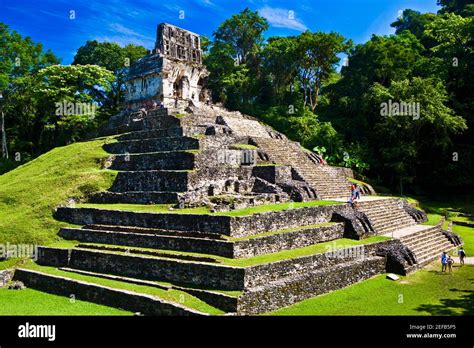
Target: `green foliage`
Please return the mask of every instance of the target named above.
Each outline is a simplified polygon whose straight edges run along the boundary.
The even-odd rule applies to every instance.
[[[213,35],[216,43],[224,43],[229,45],[230,51],[233,59],[239,64],[244,64],[256,58],[263,42],[263,32],[269,28],[268,24],[265,18],[261,17],[257,12],[254,12],[246,8],[238,14],[233,16],[222,23]]]
[[[125,93],[125,79],[130,66],[139,59],[145,56],[149,52],[146,48],[132,44],[122,47],[115,43],[107,42],[100,43],[95,40],[93,41],[87,41],[85,45],[81,46],[78,50],[74,58],[73,65],[98,65],[114,73],[115,78],[109,91],[103,93],[100,97],[100,101],[103,106],[102,112],[105,113],[105,119],[118,112],[122,109]]]

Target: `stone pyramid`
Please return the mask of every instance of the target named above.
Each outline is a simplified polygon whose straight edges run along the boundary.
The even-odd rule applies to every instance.
[[[119,172],[110,190],[90,195],[87,206],[59,207],[54,214],[57,219],[78,226],[61,228],[59,235],[64,239],[77,241],[75,248],[40,247],[36,269],[18,269],[14,277],[32,288],[67,296],[75,294],[76,298],[152,315],[256,314],[270,311],[387,272],[408,274],[461,243],[456,235],[442,230],[440,226],[421,225],[427,216],[401,198],[366,196],[357,207],[346,205],[352,173],[349,169],[334,167],[322,163],[320,158],[254,118],[213,105],[196,97],[204,95],[204,84],[190,84],[186,89],[175,80],[167,81],[159,68],[151,69],[148,65],[144,72],[143,90],[134,91],[141,99],[128,98],[128,109],[113,117],[102,131],[104,135],[113,135],[104,147],[110,154],[107,167]],[[188,68],[200,62],[186,60],[192,55],[177,49],[182,57],[152,53],[145,61],[165,59],[167,65],[176,65],[175,79],[182,79],[193,70]],[[158,40],[164,46],[177,37],[183,42],[196,42],[194,34],[175,30],[173,36],[165,25],[158,32],[171,37],[170,41]],[[182,89],[179,98],[163,98],[164,84]],[[137,68],[128,84],[137,86]],[[181,99],[194,89],[194,98]]]

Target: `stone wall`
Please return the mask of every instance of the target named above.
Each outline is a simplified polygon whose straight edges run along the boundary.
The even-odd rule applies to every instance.
[[[189,170],[194,168],[194,162],[195,154],[190,152],[182,151],[178,152],[168,152],[151,154],[129,155],[116,155],[110,169],[131,171],[156,169],[163,170]]]
[[[73,208],[59,207],[54,215],[56,219],[80,225],[92,224],[119,225],[166,229],[184,231],[208,232],[236,237],[241,237],[261,233],[317,224],[331,221],[334,213],[353,209],[345,204],[337,205],[308,207],[261,213],[245,216],[228,216],[195,214],[153,213],[101,210],[92,208]],[[345,226],[345,234],[350,227],[350,220]]]
[[[231,220],[231,226],[232,236],[239,237],[258,233],[275,231],[285,229],[322,223],[331,221],[332,215],[336,212],[346,210],[351,208],[343,204],[341,205],[320,206],[308,207],[263,213],[254,214],[249,216],[236,217]]]
[[[132,255],[105,252],[79,249],[72,249],[70,258],[68,263],[53,266],[58,267],[69,267],[99,273],[111,274],[134,278],[153,280],[159,280],[227,290],[239,290],[243,289],[244,279],[244,269],[207,263],[191,262],[176,260],[172,260]],[[37,263],[41,265],[51,265],[51,261],[40,253]],[[63,249],[55,249],[61,254]]]
[[[233,257],[238,258],[245,258],[265,254],[291,249],[299,248],[340,238],[342,238],[344,233],[344,228],[343,224],[339,223],[329,226],[300,229],[293,231],[281,233],[239,241],[235,242],[234,249],[234,253]]]
[[[84,242],[130,246],[145,248],[153,248],[167,250],[172,250],[216,255],[230,258],[234,257],[234,243],[215,239],[193,238],[185,238],[177,236],[159,236],[143,233],[136,233],[112,232],[82,229],[74,229],[62,228],[60,232],[60,236],[69,240],[78,240]]]
[[[183,231],[191,231],[230,235],[230,222],[232,218],[227,216],[193,215],[195,214],[151,213],[119,211],[110,211],[92,208],[75,208],[59,207],[55,212],[54,217],[59,220],[68,222],[79,225],[95,224],[132,226]]]
[[[385,259],[373,257],[366,260],[362,260],[346,263],[307,274],[297,278],[287,278],[268,286],[264,286],[256,288],[244,293],[239,299],[238,308],[238,313],[247,315],[260,313],[278,309],[315,296],[342,288],[384,272],[385,270]]]
[[[306,256],[299,257],[288,260],[253,266],[246,268],[245,277],[245,287],[250,288],[263,285],[267,283],[288,277],[298,277],[310,272],[332,267],[338,264],[354,261],[365,260],[373,256],[378,248],[385,246],[387,242],[379,242],[342,249],[329,245],[328,252]]]
[[[14,279],[23,282],[27,287],[57,295],[71,297],[69,296],[74,295],[76,299],[100,304],[149,315],[204,315],[204,314],[174,303],[167,302],[151,295],[141,294],[131,291],[116,289],[104,286],[42,273],[30,270],[19,269],[16,270]]]

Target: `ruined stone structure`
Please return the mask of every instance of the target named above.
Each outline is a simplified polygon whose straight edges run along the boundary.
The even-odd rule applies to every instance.
[[[37,264],[60,268],[62,275],[48,273],[48,269],[18,270],[14,278],[33,288],[66,296],[74,292],[77,298],[153,315],[255,314],[273,310],[330,291],[341,288],[384,272],[409,273],[437,258],[441,251],[450,250],[461,242],[455,235],[443,233],[440,226],[421,225],[427,216],[401,198],[368,197],[355,208],[346,204],[352,172],[348,169],[323,165],[318,157],[254,118],[211,105],[188,105],[185,113],[182,108],[149,108],[144,112],[125,111],[113,117],[103,129],[104,135],[114,135],[103,148],[110,153],[106,167],[118,171],[114,184],[106,191],[93,194],[88,199],[92,206],[58,207],[55,218],[83,227],[63,227],[58,234],[64,239],[78,241],[75,248],[40,247]],[[186,76],[193,81],[207,73],[201,64],[198,36],[168,25],[160,25],[157,45],[161,50],[132,66],[129,87],[149,78],[148,88],[138,89],[128,102],[144,105],[163,91],[170,91],[178,76]],[[102,286],[97,280],[103,278],[166,290],[167,298]],[[337,248],[331,243],[346,238],[361,240],[381,235],[387,240]],[[166,204],[165,208],[157,212],[145,212],[134,205],[141,205],[148,210],[155,204]],[[237,209],[257,206],[268,208],[257,214]],[[193,301],[170,299],[172,293],[193,297]],[[166,65],[177,73],[164,75]],[[80,281],[73,278],[78,274],[89,279]],[[271,254],[271,258],[262,261],[258,256]],[[120,209],[110,208],[115,203],[121,203]],[[199,310],[191,305],[201,300]],[[324,248],[310,248],[324,242]],[[293,249],[293,256],[281,252]],[[287,203],[283,209],[274,203]],[[331,201],[320,206],[321,199]],[[124,209],[123,204],[136,204]]]
[[[154,105],[163,105],[167,107],[179,107],[191,105],[199,105],[209,99],[209,93],[205,88],[208,72],[202,64],[202,53],[199,35],[166,23],[158,25],[156,44],[150,55],[141,59],[131,67],[126,83],[126,101],[129,107],[133,110],[139,109],[143,107],[148,108]]]

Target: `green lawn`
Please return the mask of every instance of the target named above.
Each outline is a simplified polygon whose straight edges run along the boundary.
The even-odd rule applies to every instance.
[[[467,256],[474,257],[474,228],[469,227],[465,226],[453,225],[453,232],[459,235],[463,241],[464,243],[464,249],[466,253]]]
[[[441,273],[436,262],[423,269],[406,277],[402,277],[396,282],[386,279],[386,275],[380,275],[349,287],[316,297],[270,313],[269,315],[374,315],[474,315],[474,266],[455,267],[453,273]]]
[[[134,313],[114,308],[83,301],[75,300],[66,297],[49,294],[31,289],[15,290],[0,289],[0,316],[40,316],[65,315],[69,316],[74,315],[79,315],[116,316],[132,315]]]
[[[0,243],[35,243],[42,244],[51,242],[58,239],[57,234],[59,228],[66,225],[53,219],[52,212],[55,207],[66,202],[69,197],[81,197],[89,193],[108,189],[112,184],[117,172],[109,170],[101,170],[100,159],[109,155],[101,148],[107,138],[92,141],[75,143],[68,146],[56,148],[49,152],[7,173],[0,176]]]

